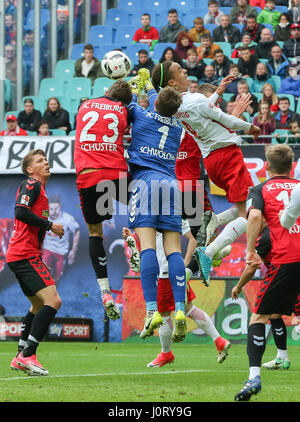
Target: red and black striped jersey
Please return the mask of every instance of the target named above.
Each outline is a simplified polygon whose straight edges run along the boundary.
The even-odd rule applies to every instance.
[[[33,178],[29,178],[22,182],[18,189],[16,197],[15,214],[14,228],[8,247],[6,257],[6,262],[12,262],[36,256],[41,256],[41,250],[46,231],[51,228],[51,223],[48,221],[49,211],[48,199],[43,185],[37,180]],[[21,211],[30,210],[31,212],[33,220],[26,215],[24,218]]]
[[[249,213],[252,209],[256,209],[260,210],[265,218],[270,231],[272,250],[272,255],[271,260],[272,264],[285,264],[295,262],[300,262],[300,216],[292,228],[286,229],[281,226],[279,218],[279,212],[284,209],[285,204],[289,203],[291,192],[295,185],[300,181],[286,176],[277,176],[267,180],[263,183],[251,188],[247,200],[247,212]]]

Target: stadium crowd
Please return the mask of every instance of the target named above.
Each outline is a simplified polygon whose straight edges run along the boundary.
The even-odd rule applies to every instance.
[[[192,26],[180,22],[180,16],[187,22],[179,8],[169,8],[165,24],[160,27],[152,26],[151,15],[141,9],[139,18],[141,23],[140,27],[135,26],[130,42],[139,46],[132,60],[132,69],[130,76],[135,76],[140,68],[145,67],[151,71],[156,63],[171,59],[181,64],[185,68],[192,82],[191,89],[197,90],[197,86],[208,82],[218,86],[221,79],[230,74],[236,75],[236,79],[227,88],[220,107],[229,114],[231,102],[248,92],[252,93],[252,104],[242,118],[261,127],[262,134],[257,143],[285,142],[298,144],[300,119],[300,78],[297,59],[300,54],[300,7],[296,0],[219,0],[209,0],[205,7],[199,4],[204,11],[203,16],[194,16]],[[47,122],[49,131],[57,135],[57,128],[68,134],[76,128],[75,116],[80,102],[80,97],[76,97],[72,106],[59,95],[40,94],[39,98],[33,98],[31,86],[33,76],[34,31],[29,28],[28,17],[34,5],[29,1],[24,3],[24,40],[23,51],[24,75],[24,96],[20,109],[13,101],[6,104],[5,135],[15,135],[22,132],[6,128],[7,116],[15,115],[17,119],[17,126],[31,134],[38,134],[38,125]],[[82,89],[83,97],[99,97],[97,79],[104,79],[100,64],[102,56],[98,51],[98,46],[88,42],[83,47],[78,58],[73,60],[73,78],[89,78],[92,84],[86,90]],[[16,0],[6,0],[5,33],[5,44],[6,76],[12,87],[12,98],[14,98],[16,79]],[[64,0],[59,0],[58,5],[58,61],[70,61],[71,57],[65,57],[64,36],[64,29],[68,23],[68,15]],[[45,21],[41,37],[41,59],[42,81],[50,76],[48,72],[49,38],[49,21]],[[76,1],[75,18],[79,13],[84,1]],[[50,6],[46,0],[40,6],[46,10]],[[121,49],[129,55],[130,44]],[[252,137],[244,137],[244,142],[253,143]],[[119,11],[123,10],[125,2],[119,1]],[[29,96],[33,104],[26,102]],[[185,18],[190,10],[185,10]]]

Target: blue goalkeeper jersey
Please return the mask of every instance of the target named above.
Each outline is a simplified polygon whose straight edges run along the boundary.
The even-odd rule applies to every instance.
[[[149,168],[156,171],[168,174],[175,178],[175,165],[177,153],[180,146],[182,127],[176,118],[172,117],[165,117],[157,113],[154,109],[154,105],[157,95],[155,89],[148,92],[149,102],[149,108],[145,109],[138,105],[134,102],[129,105],[128,108],[132,122],[132,139],[128,150],[130,170],[133,173],[141,167]]]

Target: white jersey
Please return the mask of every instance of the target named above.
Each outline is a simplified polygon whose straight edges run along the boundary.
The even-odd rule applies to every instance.
[[[293,189],[290,196],[290,200],[288,204],[286,205],[285,206],[284,211],[280,219],[281,224],[283,227],[288,229],[292,227],[296,222],[300,215],[300,183],[297,183],[295,187]]]
[[[226,114],[219,108],[214,105],[219,97],[215,92],[209,99],[202,94],[186,92],[181,95],[183,101],[175,116],[179,120],[183,127],[189,134],[193,136],[201,151],[203,158],[207,157],[211,151],[234,144],[241,145],[242,139],[234,132],[237,130],[246,131],[250,130],[251,124],[231,115]]]
[[[159,278],[167,278],[169,277],[168,270],[168,262],[165,255],[163,244],[163,240],[162,233],[157,232],[156,237],[156,252],[159,265],[160,272],[159,274]],[[190,231],[190,227],[188,221],[183,219],[182,222],[182,234],[183,236],[189,232]]]
[[[74,234],[80,227],[74,217],[69,214],[65,212],[61,212],[59,216],[54,220],[50,220],[57,224],[62,224],[64,227],[64,236],[61,238],[50,230],[51,231],[47,231],[44,239],[43,248],[55,253],[60,253],[58,254],[64,255],[68,253],[70,246],[71,238]]]

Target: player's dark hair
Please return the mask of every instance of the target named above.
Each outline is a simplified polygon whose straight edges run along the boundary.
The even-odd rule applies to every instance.
[[[132,93],[129,84],[125,81],[121,79],[119,79],[110,87],[107,93],[108,96],[112,97],[117,100],[121,101],[123,104],[127,105],[131,103],[132,99]]]
[[[152,81],[153,85],[157,92],[162,88],[166,87],[168,85],[168,81],[173,78],[173,74],[170,68],[173,62],[174,61],[166,61],[164,62],[156,65],[153,70],[152,73]]]
[[[201,84],[198,89],[198,92],[204,95],[208,94],[212,94],[211,95],[216,91],[217,87],[217,86],[207,83],[203,83],[205,84]]]
[[[267,162],[269,166],[269,170],[273,173],[278,174],[285,174],[290,172],[294,159],[294,153],[292,149],[289,145],[283,144],[277,144],[275,145],[271,145],[266,148],[266,154],[265,152]]]
[[[159,114],[166,117],[170,117],[174,115],[176,113],[182,102],[182,97],[180,93],[173,88],[168,86],[167,86],[160,91],[157,97],[156,104],[155,103],[156,110]]]
[[[46,156],[45,152],[41,149],[35,149],[37,150],[32,150],[27,154],[25,156],[22,160],[21,165],[21,169],[23,174],[27,176],[29,176],[29,174],[27,172],[27,168],[31,165],[32,157],[35,155],[43,155],[45,158]]]

